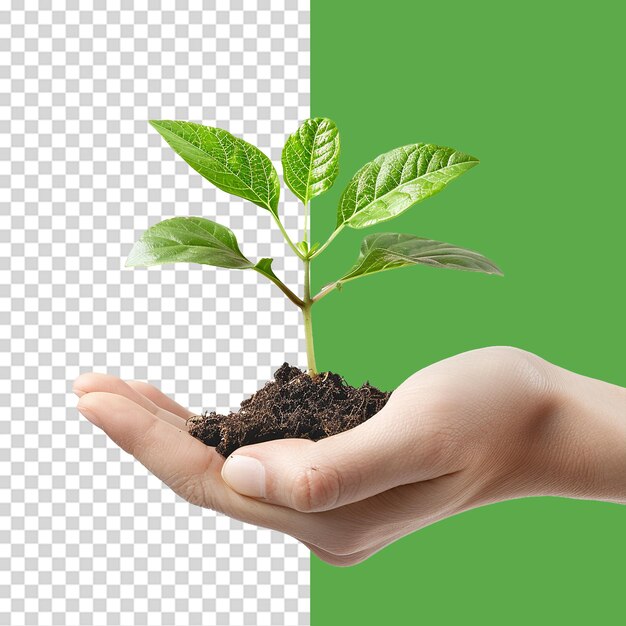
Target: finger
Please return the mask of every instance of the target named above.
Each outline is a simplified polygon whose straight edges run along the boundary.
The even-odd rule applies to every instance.
[[[367,499],[329,511],[310,515],[323,516],[325,527],[323,533],[309,538],[297,537],[325,561],[338,565],[350,565],[361,561],[388,545],[409,534],[468,508],[466,500],[467,482],[458,479],[457,475],[449,475],[429,481],[400,486]]]
[[[302,534],[309,539],[315,539],[323,533],[323,520],[281,507],[268,504],[242,496],[229,488],[219,474],[225,459],[212,448],[206,446],[182,430],[157,418],[154,414],[127,398],[104,392],[93,392],[82,396],[77,407],[83,415],[103,431],[119,446],[134,457],[183,498],[196,505],[210,508],[245,522],[275,529],[293,536]]]
[[[307,548],[319,558],[330,565],[341,567],[347,567],[355,565],[364,561],[387,544],[381,543],[377,549],[368,549],[348,555],[340,555],[334,554],[306,541],[301,541]]]
[[[397,486],[431,479],[459,468],[447,466],[447,455],[443,454],[441,433],[430,432],[424,422],[414,416],[418,413],[413,409],[409,412],[399,403],[393,404],[392,397],[388,404],[376,415],[366,422],[350,430],[317,442],[301,439],[278,440],[244,447],[233,453],[222,469],[222,477],[233,489],[245,495],[305,512],[324,511],[362,500]]]
[[[359,564],[368,559],[389,545],[411,533],[411,529],[404,530],[393,535],[382,541],[377,542],[370,546],[361,550],[348,554],[336,554],[333,552],[325,550],[313,544],[302,541],[301,542],[319,558],[329,564],[340,567],[347,567]]]
[[[103,430],[120,447],[131,454],[157,476],[174,488],[181,477],[215,473],[222,467],[221,458],[214,449],[205,446],[182,430],[157,418],[155,414],[126,396],[105,392],[98,391],[84,394],[79,400],[78,409],[90,421]]]
[[[400,538],[452,515],[456,514],[467,508],[467,491],[471,491],[466,482],[459,479],[457,474],[451,474],[431,480],[399,486],[370,498],[323,513],[328,516],[327,524],[334,529],[333,534],[327,536],[320,545],[325,549],[337,555],[347,555],[391,543]]]
[[[80,397],[88,393],[97,392],[104,392],[123,396],[143,407],[150,412],[155,413],[158,407],[150,400],[145,396],[133,389],[125,382],[117,377],[106,374],[94,373],[87,373],[79,376],[74,383],[73,388],[74,393]]]
[[[165,410],[186,420],[195,414],[176,402],[157,388],[150,384],[142,381],[128,380],[127,384],[133,389],[144,396],[157,406]]]
[[[88,373],[80,376],[75,382],[73,386],[74,393],[80,397],[86,394],[96,392],[103,392],[118,395],[126,398],[167,422],[177,427],[186,429],[186,421],[176,414],[159,406],[148,397],[120,379],[110,375],[94,373]]]
[[[299,540],[319,558],[332,565],[343,567],[355,565],[362,562],[392,543],[409,534],[415,530],[414,525],[408,524],[404,524],[401,529],[390,530],[383,528],[378,532],[378,538],[374,541],[356,545],[349,551],[344,547],[322,547],[312,542]]]

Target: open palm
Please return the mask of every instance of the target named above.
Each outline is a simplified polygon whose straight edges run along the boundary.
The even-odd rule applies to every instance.
[[[533,495],[552,495],[626,502],[625,444],[626,440],[626,389],[563,370],[527,352],[499,346],[464,353],[422,369],[399,386],[379,413],[353,429],[316,442],[303,439],[283,439],[242,447],[227,459],[186,433],[186,420],[192,414],[149,384],[86,373],[75,382],[80,411],[184,499],[243,521],[279,530],[299,539],[326,562],[345,566],[360,562],[394,541],[433,522],[484,504]]]

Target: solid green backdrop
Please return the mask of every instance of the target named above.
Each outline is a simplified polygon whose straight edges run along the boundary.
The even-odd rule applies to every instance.
[[[422,366],[462,351],[489,345],[513,345],[533,351],[560,365],[586,375],[625,385],[626,211],[623,196],[623,11],[617,2],[574,3],[418,2],[342,3],[335,0],[312,0],[312,115],[332,117],[340,128],[342,144],[341,173],[332,191],[312,203],[313,240],[323,241],[333,228],[338,195],[356,169],[380,153],[402,144],[425,141],[452,146],[481,158],[481,164],[442,192],[391,222],[370,229],[344,232],[314,265],[314,286],[320,287],[354,262],[362,237],[376,230],[412,233],[480,251],[503,267],[504,278],[418,267],[381,274],[352,283],[317,305],[314,319],[319,367],[343,373],[353,385],[368,380],[389,390]],[[454,517],[403,539],[356,567],[341,570],[312,557],[312,619],[314,626],[381,624],[623,624],[625,619],[626,507],[606,503],[540,498],[498,504]]]

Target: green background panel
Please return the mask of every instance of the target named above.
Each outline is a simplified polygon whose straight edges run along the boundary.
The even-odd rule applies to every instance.
[[[573,3],[417,2],[341,3],[336,0],[312,0],[312,114],[332,117],[340,127],[342,142],[341,174],[333,190],[312,203],[313,239],[321,242],[333,228],[338,195],[355,170],[372,157],[399,145],[423,140],[452,146],[480,157],[482,163],[443,192],[391,222],[360,231],[347,229],[314,264],[313,282],[317,289],[354,263],[362,237],[377,230],[411,233],[475,249],[496,261],[506,273],[504,278],[418,267],[397,270],[350,283],[318,304],[314,320],[319,368],[337,370],[355,385],[367,379],[384,388],[392,388],[417,369],[455,353],[488,345],[515,345],[580,373],[625,385],[626,211],[623,196],[624,138],[623,117],[624,11],[617,2]],[[359,566],[341,570],[312,558],[312,624],[623,624],[626,613],[623,596],[626,579],[626,507],[612,504],[540,498],[504,503],[465,513],[402,539]]]

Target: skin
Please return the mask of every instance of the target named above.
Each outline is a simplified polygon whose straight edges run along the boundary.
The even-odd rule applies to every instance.
[[[193,414],[148,384],[94,373],[82,375],[74,384],[80,412],[187,501],[246,522],[279,530],[297,538],[319,557],[332,565],[346,566],[359,563],[397,539],[437,521],[486,504],[529,496],[561,496],[626,504],[626,389],[564,370],[532,354],[513,348],[493,347],[460,354],[418,371],[397,388],[382,411],[365,423],[349,431],[317,442],[295,439],[275,441],[243,447],[232,456],[257,458],[264,471],[241,483],[241,472],[229,471],[222,456],[187,434],[185,420]]]

